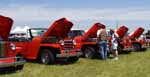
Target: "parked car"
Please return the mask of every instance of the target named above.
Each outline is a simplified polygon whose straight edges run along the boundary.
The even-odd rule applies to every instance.
[[[144,28],[140,27],[139,26],[136,30],[129,34],[129,38],[130,38],[135,51],[146,51],[146,50],[148,46],[148,44],[147,44],[145,35],[142,35],[144,31]]]
[[[90,29],[85,32],[84,30],[71,30],[68,35],[69,35],[69,37],[73,38],[76,42],[76,47],[82,50],[80,51],[84,53],[83,54],[82,56],[84,56],[86,58],[94,58],[99,54],[98,50],[97,35],[97,31],[103,27],[106,26],[100,23],[95,23]]]
[[[11,18],[3,16],[0,15],[0,70],[2,69],[9,68],[13,68],[13,70],[22,70],[24,65],[25,61],[22,57],[22,56],[16,54],[18,53],[13,51],[16,49],[16,45],[15,45],[9,41],[8,40],[8,39],[12,25],[13,25],[13,20]]]
[[[65,59],[65,61],[70,62],[74,62],[78,61],[79,57],[82,53],[81,54],[80,49],[75,47],[76,43],[73,39],[67,37],[67,33],[68,34],[70,30],[73,25],[71,21],[70,21],[65,18],[61,18],[61,19],[55,21],[48,29],[42,28],[31,28],[27,30],[26,35],[25,37],[20,37],[16,39],[17,38],[12,38],[10,39],[13,44],[17,47],[14,51],[16,52],[20,52],[20,56],[21,54],[25,59],[36,60],[40,63],[45,64],[53,64],[56,60],[61,59]]]

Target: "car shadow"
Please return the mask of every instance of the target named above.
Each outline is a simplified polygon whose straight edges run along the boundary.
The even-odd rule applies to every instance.
[[[58,59],[53,63],[52,64],[47,64],[47,65],[70,65],[76,63],[76,62],[68,62],[66,59]],[[32,63],[32,64],[41,64],[42,65],[42,63],[40,63],[38,61],[35,60],[29,60],[27,59],[26,61],[27,61],[27,63]],[[77,62],[78,62],[78,61]]]
[[[15,73],[16,71],[14,67],[6,67],[4,68],[0,68],[0,75],[9,74]]]

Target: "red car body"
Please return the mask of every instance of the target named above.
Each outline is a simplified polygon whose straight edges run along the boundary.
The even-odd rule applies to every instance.
[[[87,58],[92,58],[96,57],[96,56],[98,53],[98,48],[97,44],[98,46],[97,41],[97,31],[103,27],[104,25],[100,23],[95,23],[85,34],[84,30],[72,30],[69,34],[69,36],[75,39],[76,43],[76,47],[80,49],[81,49],[82,53],[83,51],[83,56]]]
[[[140,37],[143,33],[144,32],[144,28],[140,27],[139,26],[136,30],[129,34],[129,38],[131,39],[133,47],[135,48],[133,49],[137,51],[144,50],[145,51],[148,46],[149,46],[147,42],[146,41],[146,36],[145,38],[143,34],[143,37],[140,38]]]
[[[118,41],[119,45],[118,46],[118,51],[121,52],[131,52],[133,49],[131,41],[127,36],[125,36],[128,30],[129,29],[125,26],[120,26],[115,32],[115,33],[118,37],[119,38]],[[109,40],[110,45],[109,43],[109,48],[112,48],[110,47],[111,45],[110,41]],[[111,40],[111,37],[108,39]],[[111,50],[112,49],[110,49],[110,50]]]
[[[14,51],[20,53],[24,58],[32,60],[37,60],[41,62],[39,63],[48,64],[53,63],[58,59],[66,59],[73,62],[77,61],[80,55],[82,54],[79,49],[74,46],[75,42],[75,41],[70,38],[67,37],[67,35],[73,25],[72,22],[71,22],[65,18],[61,18],[63,19],[56,20],[48,29],[40,28],[32,28],[27,31],[27,35],[31,36],[29,38],[25,37],[28,40],[18,41],[21,39],[17,40],[11,42],[16,45],[16,50]]]
[[[9,51],[15,49],[15,45],[14,45],[8,41],[8,39],[10,32],[13,22],[13,20],[11,18],[3,16],[0,15],[0,69],[3,68],[8,67],[12,67],[16,70],[21,70],[23,68],[23,64],[26,62],[21,58],[21,56],[18,57],[16,53],[17,52]]]

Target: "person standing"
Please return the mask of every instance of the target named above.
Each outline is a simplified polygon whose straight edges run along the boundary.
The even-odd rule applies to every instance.
[[[98,38],[99,50],[98,50],[100,54],[100,57],[104,60],[108,59],[107,58],[107,34],[105,26],[102,28],[103,29],[98,30],[97,34]]]
[[[114,60],[118,60],[118,39],[117,34],[114,33],[114,30],[110,29],[111,37],[112,37],[111,42],[112,45],[111,45],[113,56],[114,54]]]

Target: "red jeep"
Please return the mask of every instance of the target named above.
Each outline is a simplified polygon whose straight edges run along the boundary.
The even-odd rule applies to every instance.
[[[119,43],[118,47],[118,51],[121,52],[131,52],[133,49],[131,42],[131,40],[126,36],[128,29],[128,28],[124,26],[120,26],[115,32],[115,34],[119,37],[118,42]],[[112,38],[108,39],[111,40],[111,39]],[[111,44],[108,45],[111,46]],[[110,41],[109,40],[109,42],[110,42]],[[110,50],[111,50],[111,49],[110,48]]]
[[[98,51],[97,40],[97,31],[105,25],[99,23],[95,23],[85,34],[85,31],[83,30],[71,30],[68,35],[72,38],[74,38],[76,42],[76,47],[80,49],[81,49],[82,53],[83,51],[83,56],[87,58],[95,58],[98,53],[97,49]]]
[[[75,47],[76,43],[75,41],[70,38],[67,37],[67,35],[73,25],[72,22],[68,21],[65,17],[54,22],[48,29],[42,28],[32,28],[27,30],[26,35],[26,36],[15,38],[10,38],[10,39],[15,46],[16,44],[16,50],[13,51],[16,52],[20,52],[20,56],[21,54],[24,58],[32,60],[38,60],[40,63],[45,64],[49,64],[53,63],[58,59],[64,59],[70,62],[74,62],[78,61],[80,55],[82,54],[79,49]]]
[[[145,30],[141,27],[137,28],[136,30],[129,34],[129,38],[131,39],[132,43],[133,46],[135,51],[142,51],[140,50],[145,51],[146,51],[146,49],[148,46],[146,40],[146,36],[145,38],[143,34],[143,37],[140,37],[144,31]]]
[[[9,35],[13,22],[13,20],[11,18],[3,16],[0,15],[0,70],[7,67],[11,67],[15,70],[22,70],[23,67],[25,62],[22,57],[17,55],[17,53],[13,51],[14,49],[15,51],[16,47],[12,42],[11,44],[8,40]]]

